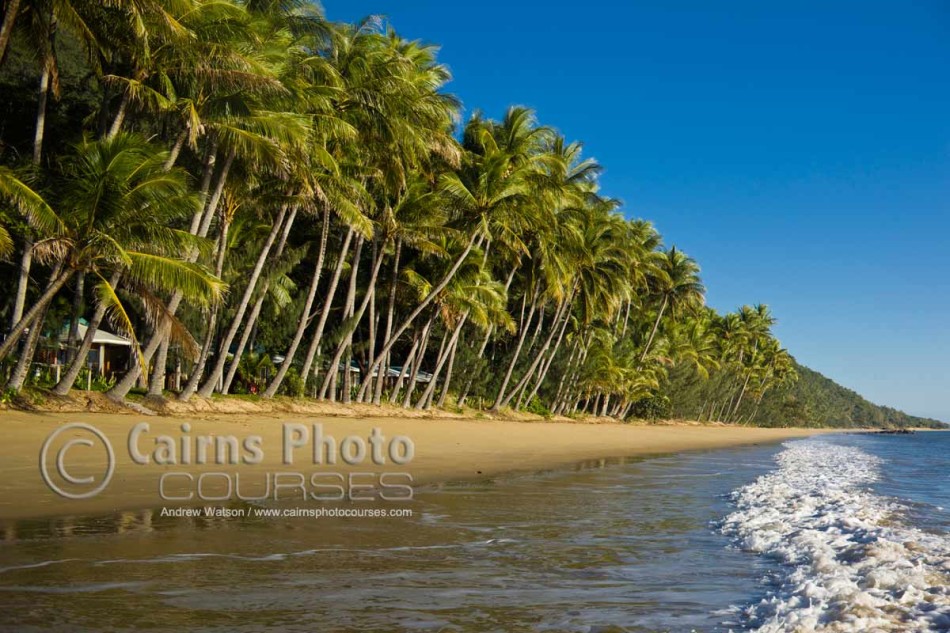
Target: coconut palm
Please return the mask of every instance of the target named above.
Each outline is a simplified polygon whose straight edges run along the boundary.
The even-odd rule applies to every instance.
[[[659,302],[655,320],[641,354],[641,363],[646,359],[665,313],[668,309],[673,312],[681,308],[694,307],[702,303],[705,291],[699,277],[699,267],[693,259],[673,247],[664,253],[665,257],[660,260],[656,275],[651,278],[652,293]]]
[[[151,316],[158,318],[153,292],[179,290],[198,303],[207,304],[219,300],[224,285],[204,268],[184,261],[183,253],[204,246],[187,233],[170,227],[177,220],[193,212],[195,198],[188,192],[184,172],[164,169],[165,153],[140,137],[121,134],[109,140],[95,141],[87,140],[75,148],[75,155],[65,164],[51,200],[62,223],[62,229],[48,240],[47,248],[57,253],[58,274],[14,330],[0,351],[1,358],[28,324],[37,332],[42,325],[40,316],[60,288],[77,272],[82,272],[99,280],[97,292],[102,310],[99,319],[109,313],[115,326],[136,341],[129,313],[107,276],[116,283],[120,275]],[[21,369],[11,377],[8,386],[18,390],[22,385],[31,354],[28,349],[21,357]],[[81,355],[74,364],[81,367]],[[71,368],[66,377],[79,370]],[[91,324],[89,330],[93,331],[98,324]]]

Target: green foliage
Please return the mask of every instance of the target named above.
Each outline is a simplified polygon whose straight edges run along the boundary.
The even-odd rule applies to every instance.
[[[269,356],[265,354],[250,353],[243,356],[240,360],[233,388],[233,393],[247,395],[258,395],[269,378],[275,374],[275,367]]]
[[[550,418],[552,414],[549,408],[536,396],[523,406],[523,411],[548,418]]]
[[[672,401],[670,397],[664,394],[659,394],[637,401],[630,410],[630,417],[638,419],[642,419],[654,421],[657,420],[668,419],[673,416],[673,410]]]
[[[101,392],[107,391],[114,386],[116,382],[114,378],[106,377],[94,372],[90,381],[90,370],[84,367],[79,373],[73,385],[74,389],[85,390],[89,386],[92,391]]]
[[[782,427],[793,426],[849,428],[884,427],[889,428],[920,427],[942,428],[942,424],[935,420],[912,416],[894,409],[873,404],[853,391],[839,385],[830,379],[796,362],[793,367],[799,377],[797,381],[766,392],[758,405],[753,401],[744,406],[738,421],[759,426]],[[680,371],[673,371],[663,388],[675,404],[672,415],[679,418],[711,420],[721,420],[719,412],[735,394],[735,386],[740,378],[734,373],[724,373],[705,381],[687,367]]]
[[[282,384],[280,393],[297,398],[305,395],[305,383],[299,372],[296,368],[290,368],[287,373]]]
[[[763,400],[761,409],[755,421],[760,424],[771,424],[774,419],[781,423],[796,420],[791,414],[807,421],[809,425],[852,428],[857,427],[885,427],[890,428],[913,427],[944,428],[938,421],[909,415],[892,408],[873,404],[855,392],[806,367],[796,364],[800,379],[794,384],[778,390],[773,394],[767,394]]]

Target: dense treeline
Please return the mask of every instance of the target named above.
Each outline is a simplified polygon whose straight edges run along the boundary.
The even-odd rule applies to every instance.
[[[910,415],[892,408],[873,404],[855,392],[808,368],[794,362],[793,367],[799,378],[768,391],[753,408],[746,408],[747,422],[762,426],[800,426],[856,428],[871,427],[902,428],[907,427],[946,428],[940,421]],[[706,381],[688,368],[677,368],[670,372],[662,390],[664,394],[670,394],[670,407],[666,415],[679,418],[692,419],[704,414],[704,404],[728,394],[727,379],[723,374]]]
[[[641,220],[626,220],[618,203],[598,190],[599,165],[524,108],[512,107],[499,121],[477,114],[461,124],[459,102],[442,88],[451,77],[432,46],[405,40],[373,18],[358,24],[331,23],[309,2],[290,0],[120,0],[110,3],[75,0],[6,2],[0,37],[0,215],[4,330],[0,353],[8,397],[32,381],[64,395],[82,381],[96,328],[106,323],[132,340],[134,352],[118,375],[97,377],[96,384],[118,401],[137,388],[157,397],[206,398],[217,392],[301,396],[422,408],[465,404],[492,410],[508,407],[546,413],[652,417],[677,405],[676,377],[688,373],[717,387],[697,415],[731,424],[756,420],[771,409],[769,395],[796,381],[797,368],[769,331],[775,320],[763,305],[720,316],[705,306],[698,265]]]

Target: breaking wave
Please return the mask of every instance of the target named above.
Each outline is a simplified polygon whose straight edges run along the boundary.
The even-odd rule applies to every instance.
[[[766,597],[742,610],[749,628],[764,633],[793,632],[950,631],[950,536],[927,533],[901,522],[904,506],[897,501],[874,494],[867,487],[879,478],[882,460],[856,448],[819,440],[790,442],[777,457],[778,468],[732,494],[738,508],[723,521],[723,533],[732,536],[739,547],[779,561],[783,565]]]

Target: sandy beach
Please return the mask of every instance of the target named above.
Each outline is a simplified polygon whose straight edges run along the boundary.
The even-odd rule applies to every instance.
[[[268,472],[299,471],[307,473],[410,473],[415,486],[493,477],[503,473],[554,468],[594,459],[644,456],[778,441],[823,432],[815,429],[776,429],[688,425],[633,425],[602,423],[537,422],[449,419],[347,418],[314,417],[300,414],[207,415],[200,417],[149,417],[104,413],[42,413],[3,411],[0,415],[4,430],[0,453],[3,477],[0,483],[0,520],[76,515],[94,515],[132,509],[172,505],[160,497],[158,487],[162,473],[189,473],[196,478],[201,472],[222,471],[252,479]],[[77,423],[93,426],[107,438],[115,453],[115,473],[102,493],[87,499],[68,499],[53,493],[41,476],[38,459],[45,440],[58,428]],[[405,459],[405,438],[412,442],[411,460],[399,466],[390,459],[383,465],[375,464],[368,456],[358,463],[312,464],[313,433],[332,438],[338,444],[350,436],[364,438],[367,447],[374,427],[384,441],[383,454],[396,436],[403,438],[396,452]],[[62,457],[70,477],[92,477],[97,483],[104,477],[106,453],[98,439],[82,428],[72,428],[61,433],[47,448],[47,472],[54,472],[58,448],[73,439],[88,439],[91,445],[72,446]],[[240,449],[236,464],[214,465],[214,438],[234,438]],[[163,435],[175,441],[171,461],[167,452],[159,456],[172,464],[155,464],[156,439]],[[299,425],[292,427],[294,464],[284,463],[285,423]],[[197,437],[209,438],[209,464],[196,465]],[[243,441],[250,436],[261,454],[244,451]],[[129,449],[130,431],[143,422],[133,442],[134,452]],[[82,490],[57,481],[67,491]],[[136,463],[135,458],[147,457],[149,464]],[[258,463],[244,463],[259,457]]]

